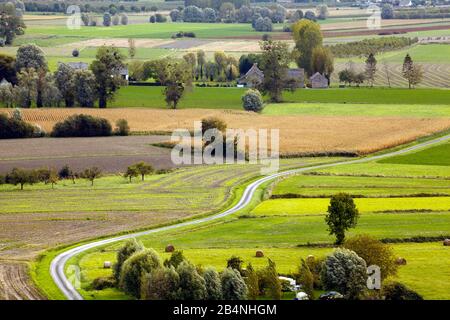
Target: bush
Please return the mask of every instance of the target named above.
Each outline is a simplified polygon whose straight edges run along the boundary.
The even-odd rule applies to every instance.
[[[156,18],[153,14],[151,17],[150,15],[149,22],[151,23],[155,23],[156,22]]]
[[[81,115],[73,115],[69,117],[65,120],[56,124],[55,125],[51,134],[54,137],[82,137],[105,136],[110,136],[112,133],[112,128],[108,120],[87,115],[79,114]]]
[[[142,281],[142,290],[141,295],[142,299],[147,300],[174,300],[178,299],[178,293],[180,278],[178,274],[173,267],[165,267],[154,270],[153,272],[144,275]]]
[[[118,250],[117,255],[117,261],[113,266],[113,275],[116,281],[120,281],[121,270],[124,263],[127,259],[135,253],[143,250],[144,246],[139,242],[135,239],[134,238],[129,240]],[[61,176],[61,171],[60,173],[60,178]]]
[[[390,276],[396,275],[398,266],[395,262],[396,257],[395,256],[392,247],[382,242],[367,235],[358,235],[345,241],[344,247],[355,252],[359,256],[365,260],[367,266],[375,265],[380,267],[381,279],[383,280]]]
[[[243,279],[238,270],[233,269],[231,268],[227,268],[222,272],[221,277],[222,295],[224,300],[245,300],[247,297],[247,287]]]
[[[242,96],[243,108],[247,111],[260,112],[262,111],[264,107],[263,100],[262,96],[258,90],[252,89],[250,89],[246,91],[246,93]]]
[[[176,268],[184,261],[186,261],[186,259],[184,256],[182,251],[174,251],[169,259],[166,259],[164,262],[164,266],[168,267],[172,266],[175,268]]]
[[[342,294],[348,299],[357,299],[366,287],[367,275],[367,266],[365,261],[354,252],[347,249],[337,249],[327,257],[322,268],[321,278],[323,286],[325,290],[335,290]]]
[[[116,121],[115,135],[122,136],[128,136],[130,132],[130,128],[126,119],[120,119]]]
[[[383,286],[382,293],[386,300],[423,300],[422,296],[416,292],[410,289],[401,283],[397,282],[393,282]]]
[[[79,55],[79,50],[75,49],[72,51],[72,56],[74,57],[78,57]]]
[[[30,138],[35,136],[35,127],[32,125],[20,119],[14,118],[15,117],[10,118],[5,114],[0,114],[0,139],[5,139],[26,138]]]
[[[206,291],[206,299],[209,300],[221,300],[222,298],[222,287],[220,277],[216,270],[212,268],[208,268],[203,272],[203,277],[205,281]]]
[[[161,262],[160,258],[156,252],[152,249],[145,249],[135,253],[125,261],[122,267],[121,272],[119,285],[122,290],[126,293],[136,298],[140,298],[141,294],[141,282],[142,278],[145,274],[150,273],[157,269],[161,267]]]
[[[210,117],[202,119],[202,134],[204,134],[207,130],[214,129],[219,131],[223,133],[225,133],[227,126],[225,122],[221,119],[216,117]]]
[[[194,265],[184,260],[176,269],[178,274],[180,278],[179,287],[179,293],[178,300],[204,300],[207,296],[206,284],[204,279],[199,275]]]
[[[97,290],[102,290],[108,288],[112,288],[116,286],[116,282],[114,278],[112,277],[99,277],[95,279],[94,279],[91,285],[92,289]]]
[[[167,20],[166,16],[163,15],[159,13],[155,14],[155,21],[158,23],[163,23],[167,22]]]

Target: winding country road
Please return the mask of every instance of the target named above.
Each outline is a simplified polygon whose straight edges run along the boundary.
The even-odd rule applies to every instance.
[[[67,261],[73,257],[87,250],[115,242],[127,239],[170,230],[182,227],[195,225],[222,218],[237,212],[249,205],[256,191],[262,184],[280,177],[299,173],[307,171],[357,163],[362,163],[389,157],[406,153],[428,146],[442,142],[450,139],[450,134],[442,137],[424,142],[399,150],[379,155],[356,159],[357,160],[344,161],[300,168],[277,173],[259,179],[248,185],[238,203],[231,208],[221,213],[199,219],[172,225],[149,230],[110,238],[92,242],[72,248],[56,256],[52,261],[50,267],[51,276],[66,298],[70,300],[82,300],[83,298],[65,275],[64,271]]]

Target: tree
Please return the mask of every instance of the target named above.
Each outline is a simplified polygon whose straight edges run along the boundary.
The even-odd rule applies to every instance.
[[[295,23],[302,19],[304,15],[303,11],[299,9],[297,10],[293,13],[292,13],[290,18],[288,22]]]
[[[252,263],[248,264],[248,265],[246,269],[246,276],[245,280],[248,290],[248,298],[251,300],[256,300],[258,297],[260,293],[258,275],[251,264]]]
[[[128,16],[124,13],[122,13],[121,16],[121,24],[123,25],[127,25],[128,23]]]
[[[183,17],[183,20],[186,22],[203,22],[203,10],[199,8],[196,6],[186,6],[182,13]]]
[[[194,265],[193,265],[187,261],[183,261],[176,269],[178,274],[180,278],[179,287],[179,293],[178,300],[204,300],[207,295],[205,280],[199,275]]]
[[[48,67],[47,68],[47,63],[44,52],[37,46],[33,44],[26,44],[28,45],[23,45],[18,48],[16,55],[16,61],[15,66],[17,71],[28,68],[33,68],[37,71],[42,70],[47,71]]]
[[[74,80],[73,78],[74,86],[74,93],[75,99],[78,105],[82,107],[94,107],[97,96],[97,89],[96,78],[91,70],[76,70],[74,74]]]
[[[278,4],[276,4],[275,7],[272,8],[271,19],[273,23],[284,23],[286,19],[286,15],[287,11],[284,7]]]
[[[131,59],[133,59],[135,57],[136,53],[136,49],[135,40],[131,38],[129,39],[128,40],[129,47],[128,50],[128,54]]]
[[[219,10],[220,15],[221,19],[223,19],[224,22],[233,22],[234,20],[235,11],[235,7],[233,3],[227,2],[223,2],[220,7]]]
[[[33,185],[33,184],[38,182],[38,177],[36,171],[32,170],[27,170],[19,168],[15,168],[7,175],[6,179],[7,183],[14,185],[20,185],[20,190],[24,190],[24,185],[27,184]]]
[[[166,61],[164,68],[164,79],[160,79],[162,84],[165,85],[164,93],[165,95],[165,100],[168,106],[173,109],[176,109],[179,102],[183,96],[186,88],[190,88],[192,83],[192,70],[190,66],[183,60],[172,60],[170,61]]]
[[[385,73],[386,78],[389,88],[391,87],[391,80],[390,82],[391,76],[390,71],[390,67],[386,60],[383,60],[382,62],[384,71]]]
[[[215,10],[211,8],[205,8],[203,11],[203,20],[204,22],[213,23],[217,21],[217,15],[216,10]]]
[[[268,259],[268,265],[264,268],[260,274],[260,278],[262,278],[262,285],[259,287],[264,289],[265,293],[269,297],[274,300],[281,300],[281,295],[282,289],[277,270],[276,269],[276,264],[270,259]]]
[[[391,283],[384,285],[382,290],[382,294],[386,300],[423,300],[423,297],[419,294],[413,290],[407,287],[403,284],[398,282],[391,282]]]
[[[240,23],[250,23],[252,19],[253,13],[252,9],[245,5],[242,5],[238,10],[236,14],[237,14],[237,21]]]
[[[330,83],[331,74],[334,72],[334,58],[329,48],[324,47],[320,46],[321,47],[315,47],[312,52],[312,74],[318,72],[326,77]]]
[[[88,14],[86,13],[82,13],[81,15],[81,19],[84,25],[85,26],[89,26],[90,20],[90,18]]]
[[[309,10],[307,11],[306,11],[304,15],[304,19],[312,21],[316,21],[316,16],[314,12]]]
[[[179,275],[173,267],[163,267],[152,271],[151,273],[148,273],[143,276],[141,288],[142,294],[141,298],[145,300],[174,300],[178,299],[178,291],[179,287],[180,279]]]
[[[351,196],[344,193],[340,193],[333,196],[330,201],[330,205],[328,207],[328,213],[325,218],[325,222],[327,223],[329,233],[336,236],[336,244],[339,245],[343,243],[345,238],[345,231],[356,226],[357,221],[359,216],[358,210]]]
[[[366,267],[367,269],[366,262],[353,251],[346,249],[337,249],[327,257],[322,268],[321,279],[325,290],[335,290],[344,295],[345,298],[350,299],[356,299],[363,292],[366,287],[367,274]]]
[[[23,35],[26,27],[19,10],[17,10],[13,3],[10,2],[6,3],[0,3],[0,38],[4,40],[5,45],[12,45],[14,38],[18,35]]]
[[[377,61],[373,53],[370,53],[367,58],[365,62],[365,76],[366,78],[369,82],[371,87],[373,87],[373,84],[375,79],[375,75],[377,70],[376,65],[377,65]]]
[[[59,63],[57,70],[55,73],[55,82],[64,100],[66,107],[73,107],[75,102],[75,96],[74,92],[76,88],[74,80],[75,76],[75,70],[67,64],[63,63]]]
[[[119,25],[120,21],[120,19],[118,15],[116,13],[112,18],[112,24],[115,26]]]
[[[205,281],[206,293],[206,300],[221,300],[222,298],[222,286],[221,282],[220,277],[216,270],[212,268],[208,268],[203,272],[203,277]]]
[[[134,165],[141,176],[142,181],[144,181],[145,176],[154,172],[154,168],[151,165],[144,162],[140,162]]]
[[[381,9],[381,18],[384,19],[393,19],[394,17],[394,10],[392,5],[390,4],[384,4]]]
[[[7,54],[0,53],[0,82],[4,79],[14,85],[17,83],[15,64],[16,60],[14,57]]]
[[[128,66],[129,76],[130,80],[135,81],[142,81],[147,79],[145,71],[145,65],[147,64],[140,60],[134,60],[130,62],[129,61]]]
[[[141,242],[138,241],[134,238],[127,240],[123,246],[118,250],[117,255],[116,263],[113,266],[113,275],[117,282],[119,282],[121,274],[122,267],[126,260],[130,257],[135,253],[144,250],[144,247]]]
[[[344,247],[355,252],[359,256],[364,259],[368,266],[373,265],[380,267],[381,276],[381,280],[384,280],[390,276],[395,276],[397,272],[398,267],[395,261],[396,258],[392,247],[368,235],[358,235],[344,241]]]
[[[74,171],[66,164],[67,165],[64,165],[58,173],[59,178],[62,179],[67,179],[71,178],[74,185],[75,183],[75,177],[76,175]]]
[[[268,94],[272,102],[282,102],[282,92],[287,83],[287,74],[291,60],[291,54],[287,43],[269,40],[261,43],[261,48],[263,52],[261,56],[261,68],[264,73],[264,79],[261,86],[262,92]]]
[[[16,86],[14,92],[17,103],[20,107],[29,108],[31,107],[33,102],[36,98],[38,94],[38,90],[37,86],[38,80],[39,75],[34,68],[23,68],[17,75],[18,82],[18,86]]]
[[[219,131],[223,134],[225,134],[227,126],[226,122],[225,122],[221,119],[217,117],[211,116],[212,117],[208,117],[201,120],[202,128],[202,134],[204,135],[206,131],[210,130],[211,129]],[[242,265],[242,261],[240,257],[233,256],[228,260],[228,264],[232,263],[236,265],[236,267],[239,260]]]
[[[47,74],[45,78],[41,84],[42,92],[42,106],[45,107],[59,107],[63,99],[62,95],[61,95],[60,91],[56,85],[54,80],[51,74]]]
[[[409,54],[407,54],[404,59],[402,70],[402,74],[405,79],[407,79],[409,89],[413,88],[416,85],[420,83],[423,77],[423,71],[421,67],[422,66],[419,66],[415,65],[412,59]]]
[[[316,11],[317,17],[318,19],[323,20],[327,19],[329,14],[328,10],[328,6],[324,4],[316,7]]]
[[[231,268],[238,271],[241,275],[243,272],[242,267],[243,261],[241,257],[236,256],[232,255],[227,261],[227,268]]]
[[[176,268],[184,261],[186,261],[186,259],[184,256],[182,251],[174,251],[169,259],[167,259],[164,261],[164,265],[167,267],[171,266],[175,268]]]
[[[103,18],[103,25],[107,27],[109,27],[111,24],[111,14],[107,12],[108,13],[104,13]]]
[[[135,165],[132,166],[129,166],[124,174],[124,178],[128,178],[131,184],[132,178],[137,177],[138,177],[140,173],[139,172]]]
[[[246,91],[246,92],[242,97],[243,106],[244,110],[249,111],[257,112],[261,112],[264,107],[263,100],[262,96],[258,90],[252,89],[250,89]]]
[[[13,87],[11,83],[6,83],[8,84],[4,84],[0,85],[0,103],[1,103],[6,107],[8,108],[13,106],[14,102],[14,94]]]
[[[198,73],[197,71],[198,79],[203,80],[204,78],[205,71],[206,57],[205,52],[202,50],[198,50],[196,54],[197,59]]]
[[[191,77],[194,77],[196,68],[197,58],[195,53],[194,52],[190,52],[184,55],[183,54],[183,58],[187,64],[188,65],[191,67],[191,71],[192,73]]]
[[[249,53],[251,54],[245,55],[247,54],[241,55],[241,56],[239,60],[239,70],[240,74],[246,74],[251,68],[255,63],[260,65],[260,60],[261,56],[258,54]]]
[[[264,17],[259,17],[255,22],[254,27],[255,31],[262,32],[271,32],[273,29],[272,21],[271,19],[267,17],[263,18]]]
[[[307,293],[310,298],[313,299],[314,295],[314,277],[309,267],[304,259],[301,259],[301,263],[299,269],[297,280],[298,284],[300,284],[302,289],[306,293]]]
[[[99,108],[107,108],[107,101],[113,98],[115,93],[123,82],[119,71],[124,67],[124,57],[117,48],[113,47],[102,46],[97,50],[96,59],[91,63],[90,68],[95,76],[97,84],[97,93],[99,101]]]
[[[101,177],[102,175],[102,170],[97,167],[91,167],[93,168],[88,168],[83,171],[82,176],[84,178],[90,181],[91,181],[91,186],[95,185],[94,184],[94,180]]]
[[[142,279],[145,274],[151,273],[156,270],[162,267],[160,258],[156,252],[152,249],[144,249],[136,252],[132,255],[124,262],[122,267],[120,276],[119,287],[126,293],[136,298],[140,298],[141,292]]]
[[[245,300],[247,297],[247,287],[239,271],[232,268],[227,268],[222,272],[221,277],[222,293],[223,299],[228,300]]]
[[[181,20],[181,14],[179,10],[178,9],[174,9],[170,11],[170,15],[169,13],[172,22],[176,22],[180,20]]]
[[[295,44],[295,48],[297,52],[297,64],[300,68],[304,68],[308,75],[310,76],[313,74],[312,63],[312,56],[314,48],[322,46],[322,42],[323,40],[319,25],[312,21],[302,19],[293,25],[292,30],[294,38]]]

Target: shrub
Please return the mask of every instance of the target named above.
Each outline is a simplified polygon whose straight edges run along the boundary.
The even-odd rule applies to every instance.
[[[121,14],[120,21],[122,25],[127,25],[128,23],[128,16],[125,14]]]
[[[109,27],[111,24],[111,14],[109,13],[104,13],[103,18],[103,25]]]
[[[186,259],[184,256],[182,251],[174,251],[169,259],[166,259],[164,262],[164,266],[168,267],[170,266],[174,266],[172,267],[176,268],[184,261],[186,261]]]
[[[155,23],[156,22],[156,18],[153,14],[151,17],[150,15],[149,22],[151,23]]]
[[[141,298],[145,300],[174,300],[178,299],[178,293],[180,278],[176,270],[172,267],[162,267],[144,275],[142,281],[142,287]]]
[[[32,125],[20,119],[14,118],[15,117],[10,118],[5,114],[0,114],[0,139],[28,138],[33,137],[35,132],[35,127]]]
[[[199,275],[194,265],[184,260],[176,269],[178,274],[180,278],[179,293],[178,300],[204,300],[207,295],[205,280]]]
[[[122,136],[128,136],[130,132],[130,128],[126,119],[120,119],[116,121],[115,135]]]
[[[159,13],[156,13],[155,16],[155,21],[158,23],[162,23],[167,22],[167,20],[166,16],[163,15]]]
[[[397,282],[393,282],[383,286],[382,293],[386,300],[423,300],[422,296],[416,292],[410,289],[401,283]]]
[[[78,49],[74,49],[72,52],[72,56],[74,57],[78,57],[79,55],[79,50]]]
[[[367,273],[366,267],[366,262],[354,252],[347,249],[337,249],[327,257],[322,268],[321,278],[324,289],[329,290],[335,290],[344,295],[348,299],[353,299],[358,297],[366,287]]]
[[[122,267],[119,284],[121,289],[126,293],[136,298],[140,298],[141,292],[141,282],[142,278],[146,273],[150,273],[155,270],[161,267],[161,263],[160,258],[156,252],[152,249],[145,249],[135,253],[125,261]]]
[[[113,275],[116,281],[120,281],[121,270],[124,263],[127,259],[135,253],[143,250],[144,246],[134,238],[129,240],[118,250],[117,255],[117,261],[113,266]]]
[[[221,277],[222,293],[223,299],[228,300],[245,300],[247,297],[247,287],[239,271],[232,268],[227,268],[222,272]]]
[[[208,268],[203,272],[203,277],[205,281],[206,291],[206,299],[209,300],[221,300],[222,298],[222,287],[220,277],[216,270],[212,268]]]
[[[102,290],[108,288],[112,288],[116,286],[116,282],[114,278],[112,277],[99,277],[95,279],[94,279],[91,285],[92,289],[97,290]]]
[[[112,129],[110,123],[106,119],[94,117],[93,116],[80,114],[81,115],[73,115],[69,117],[65,120],[61,122],[56,123],[51,134],[54,137],[82,137],[105,136],[110,136],[112,133]]]
[[[382,242],[367,235],[358,235],[345,241],[344,247],[355,252],[359,256],[365,260],[367,266],[375,265],[380,267],[381,277],[382,281],[388,277],[395,275],[398,267],[394,260],[396,259],[392,247]]]
[[[221,119],[216,117],[210,117],[202,119],[202,134],[204,134],[207,130],[214,129],[219,131],[223,133],[225,133],[227,126],[225,122]]]
[[[246,91],[246,93],[242,96],[243,108],[247,111],[260,112],[262,111],[264,107],[263,100],[262,96],[258,90],[252,89],[250,89]]]
[[[86,168],[81,174],[81,177],[91,181],[91,186],[95,185],[94,184],[94,180],[101,177],[102,176],[102,172],[100,168],[96,167]]]

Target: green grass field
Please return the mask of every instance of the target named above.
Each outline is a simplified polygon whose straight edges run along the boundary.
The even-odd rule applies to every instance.
[[[411,154],[398,156],[378,161],[380,163],[406,164],[419,165],[450,166],[450,143],[447,143],[430,148]]]

